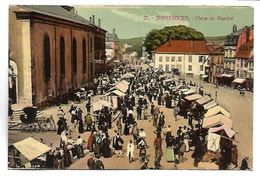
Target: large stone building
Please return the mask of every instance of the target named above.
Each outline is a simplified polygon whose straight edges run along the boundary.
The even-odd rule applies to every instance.
[[[235,24],[233,27],[232,33],[226,36],[225,41],[225,45],[224,43],[225,48],[224,55],[224,70],[227,75],[235,77],[236,76],[235,69],[236,65],[235,64],[235,57],[236,53],[241,45],[242,45],[247,41],[247,37],[250,41],[253,37],[254,31],[253,33],[254,27],[253,25],[248,27],[249,26],[246,26],[243,28],[239,30],[237,30],[237,26]]]
[[[106,31],[95,24],[94,15],[91,22],[78,15],[73,7],[65,6],[47,6],[23,5],[21,6],[10,6],[9,13],[9,56],[10,62],[9,71],[12,78],[9,78],[11,85],[9,84],[10,97],[13,102],[21,102],[25,101],[38,106],[44,106],[53,100],[57,95],[66,93],[87,84],[94,76],[97,72],[96,60],[105,60],[105,37]]]
[[[209,51],[207,46],[206,41],[184,40],[171,40],[156,48],[152,53],[153,59],[155,64],[155,68],[161,69],[167,72],[169,72],[173,69],[178,69],[183,75],[192,76],[197,79],[201,77],[206,77],[209,73]]]

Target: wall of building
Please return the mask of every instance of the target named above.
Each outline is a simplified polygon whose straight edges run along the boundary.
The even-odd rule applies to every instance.
[[[89,64],[91,59],[93,60],[94,47],[92,50],[92,53],[89,53],[89,44],[88,33],[83,30],[66,26],[57,26],[53,24],[47,24],[39,22],[34,22],[31,28],[32,34],[32,51],[35,64],[34,88],[35,102],[36,104],[56,96],[58,93],[67,91],[71,88],[75,89],[86,83],[89,80],[90,70]],[[44,64],[43,41],[46,34],[50,37],[51,59],[51,77],[49,81],[44,81]],[[65,46],[65,76],[63,81],[60,73],[60,38],[64,36]],[[72,72],[72,44],[74,39],[76,40],[77,56],[77,73]],[[86,41],[86,73],[83,73],[83,39],[87,40]]]
[[[204,75],[205,73],[205,67],[210,65],[207,64],[209,63],[207,62],[204,63],[204,60],[208,58],[208,55],[184,55],[185,74],[193,74],[195,76]],[[199,63],[199,58],[202,56],[204,58],[201,63],[200,61]],[[192,62],[189,62],[189,56],[192,56]],[[189,65],[193,66],[192,67],[192,69],[193,70],[189,71]],[[203,66],[203,70],[200,69],[201,65]]]
[[[18,92],[18,102],[22,102],[24,101],[32,103],[32,87],[31,80],[32,76],[31,71],[31,59],[30,38],[30,21],[28,20],[24,20],[20,21],[16,20],[16,14],[13,12],[18,10],[20,9],[16,6],[10,6],[9,11],[9,47],[10,57],[9,59],[13,60],[17,65],[18,74],[17,77],[18,84],[17,85],[18,89],[17,94]]]
[[[156,53],[154,54],[155,68],[160,68],[161,65],[162,67],[162,68],[165,72],[166,70],[166,65],[169,65],[169,69],[171,72],[171,69],[176,68],[178,68],[180,72],[182,72],[183,73],[185,68],[184,65],[184,54],[174,54],[166,53],[168,54],[160,53]],[[162,57],[162,62],[159,61],[160,57]],[[169,61],[166,61],[167,56],[169,59]],[[179,56],[181,59],[182,60],[178,60]],[[174,59],[172,62],[172,57],[174,57]]]
[[[39,15],[30,19],[22,20],[17,18],[14,12],[20,9],[18,6],[11,6],[9,14],[9,41],[10,59],[14,61],[17,65],[18,73],[18,93],[19,99],[25,99],[37,106],[43,106],[47,105],[47,102],[54,100],[58,94],[66,93],[72,89],[74,90],[87,84],[95,75],[95,68],[102,70],[104,70],[105,66],[95,66],[94,61],[96,53],[102,53],[105,58],[105,31],[95,29],[92,27],[83,27],[69,22],[63,23],[58,19],[56,20],[45,16],[43,17]],[[49,37],[50,49],[50,79],[45,79],[44,54],[44,39],[46,35]],[[76,73],[72,71],[72,61],[73,39],[76,39],[77,57],[77,71]],[[61,37],[64,37],[64,44],[65,48],[64,52],[65,68],[65,74],[61,75],[61,50],[60,45]],[[83,38],[86,42],[86,72],[83,71]],[[97,41],[100,37],[101,39]]]
[[[202,56],[206,59],[208,58],[208,55],[192,55],[192,62],[189,62],[189,56],[191,55],[182,54],[175,54],[167,53],[169,54],[159,53],[154,53],[155,68],[159,68],[158,69],[162,67],[163,70],[166,71],[166,65],[168,65],[171,72],[172,67],[173,68],[178,68],[179,71],[183,74],[188,75],[192,75],[197,76],[205,74],[205,67],[210,65],[208,65],[206,62],[204,65],[203,64],[203,62],[199,62],[199,57]],[[191,71],[189,71],[189,65],[193,66]],[[202,72],[200,69],[200,65],[202,65],[203,65],[203,70]],[[162,57],[162,62],[160,62],[160,57]],[[181,58],[181,62],[179,59],[179,56]],[[169,60],[166,59],[169,58]],[[174,58],[173,60],[171,59]]]
[[[210,74],[210,82],[215,83],[216,83],[217,79],[216,76],[223,73],[224,63],[224,55],[222,54],[214,54],[216,55],[211,55],[210,60],[211,69]]]

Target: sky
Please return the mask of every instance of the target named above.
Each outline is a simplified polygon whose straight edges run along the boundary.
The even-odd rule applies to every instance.
[[[79,15],[83,16],[84,18],[89,19],[90,16],[95,15],[96,23],[97,24],[97,19],[101,19],[101,27],[110,32],[115,28],[119,38],[124,39],[136,37],[144,37],[151,29],[160,29],[166,26],[185,25],[196,29],[204,34],[204,36],[224,36],[232,32],[232,25],[236,24],[239,29],[245,26],[251,26],[254,20],[253,15],[254,11],[252,7],[247,7],[231,6],[227,7],[219,6],[75,6],[76,9]]]

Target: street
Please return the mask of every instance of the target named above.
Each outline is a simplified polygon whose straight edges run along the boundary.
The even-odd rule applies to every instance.
[[[252,161],[253,157],[252,153],[253,129],[252,131],[253,123],[253,94],[250,92],[246,92],[245,96],[239,95],[239,92],[233,89],[221,87],[215,89],[215,85],[203,82],[199,82],[203,87],[205,93],[210,93],[213,99],[216,99],[215,95],[217,90],[217,103],[223,107],[231,113],[231,118],[233,121],[233,129],[237,132],[235,144],[238,146],[238,152],[239,154],[238,161],[239,166],[242,160],[245,156],[249,156],[249,165],[252,169]],[[141,166],[138,155],[139,150],[135,147],[134,154],[134,162],[129,164],[126,155],[126,146],[132,136],[123,136],[124,142],[123,150],[124,152],[124,157],[118,157],[114,156],[110,158],[101,158],[106,169],[140,169]],[[17,130],[9,130],[9,143],[13,143],[31,136],[37,139],[42,138],[44,143],[48,144],[53,143],[53,146],[58,146],[60,141],[60,136],[56,132],[30,133],[22,133]],[[153,143],[156,136],[153,132],[155,129],[152,124],[151,116],[146,120],[139,120],[137,121],[139,129],[143,128],[147,135],[146,141],[149,147],[147,150],[147,158],[150,162],[148,164],[149,168],[154,168],[154,148]],[[191,158],[192,151],[184,153],[184,162],[178,164],[176,168],[174,164],[166,161],[165,154],[166,145],[164,139],[162,147],[164,153],[161,162],[161,169],[209,169],[201,167],[195,168],[193,165],[193,158]],[[176,132],[179,126],[187,125],[187,120],[180,117],[175,121],[172,109],[165,108],[164,106],[160,106],[160,110],[164,112],[166,121],[165,126],[170,125],[174,136],[176,136]],[[74,160],[72,165],[67,169],[88,169],[86,162],[89,157],[89,153],[83,158]],[[50,107],[43,111],[47,114],[53,115],[56,124],[58,120],[57,115],[58,107]],[[76,105],[83,110],[83,118],[86,114],[85,101]],[[85,141],[89,138],[90,132],[84,132],[81,136]],[[112,129],[109,130],[109,136],[111,137],[114,135],[115,123],[114,121],[113,124]],[[70,109],[68,105],[62,105],[62,109],[66,112]],[[71,134],[74,139],[78,136],[77,129]],[[69,113],[66,113],[65,118],[70,119]],[[187,83],[192,78],[185,78]],[[136,109],[134,109],[134,116],[136,119]],[[147,112],[151,112],[149,108]],[[93,97],[94,100],[97,97]]]

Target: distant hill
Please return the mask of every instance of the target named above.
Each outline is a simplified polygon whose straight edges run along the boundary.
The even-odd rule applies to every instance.
[[[133,52],[133,51],[137,52],[138,56],[141,56],[142,50],[142,41],[144,37],[137,37],[135,38],[123,39],[119,39],[121,48],[123,48],[124,44],[127,43],[127,44],[132,46],[132,48],[130,48],[126,51],[129,52]],[[215,36],[213,37],[206,37],[204,38],[208,41],[214,41],[225,40],[225,36]]]
[[[132,46],[132,48],[130,48],[126,51],[130,52],[134,51],[137,52],[138,56],[141,56],[142,48],[142,41],[144,37],[136,37],[138,38],[122,39],[118,40],[120,41],[120,45],[122,49],[125,43],[127,43],[127,44]]]

